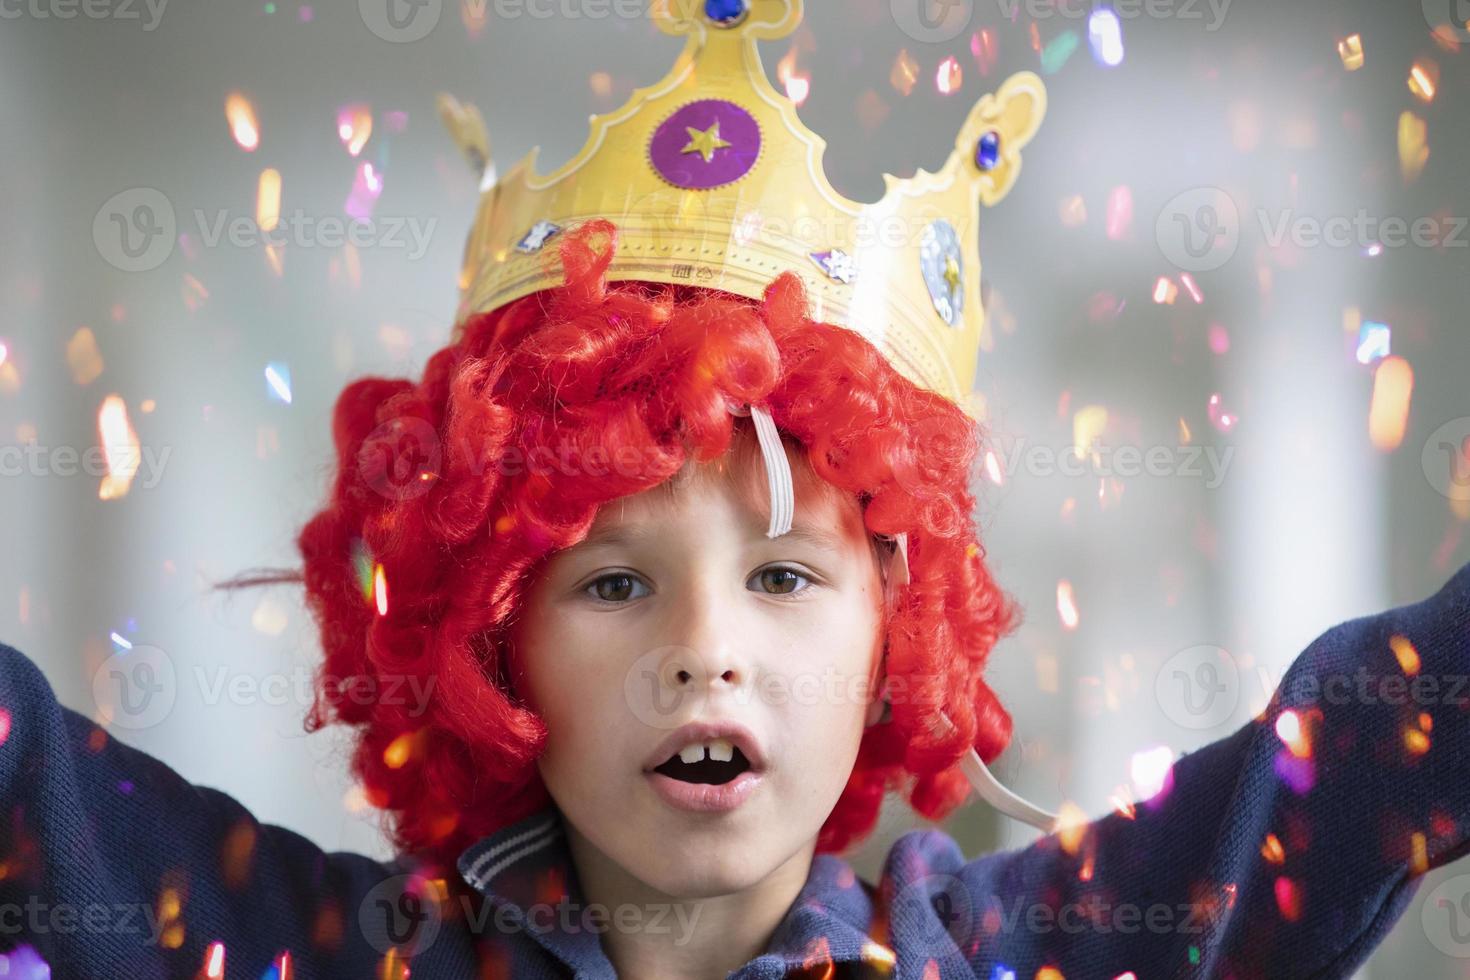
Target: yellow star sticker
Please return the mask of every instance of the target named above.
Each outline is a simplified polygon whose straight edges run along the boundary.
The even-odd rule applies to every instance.
[[[945,260],[944,277],[952,292],[958,287],[960,277],[960,271],[958,263],[953,256],[947,256]]]
[[[685,126],[689,136],[689,143],[682,149],[682,153],[699,152],[706,163],[710,162],[716,150],[720,148],[731,146],[730,142],[722,139],[719,134],[719,121],[715,120],[707,130],[700,130],[694,127]]]

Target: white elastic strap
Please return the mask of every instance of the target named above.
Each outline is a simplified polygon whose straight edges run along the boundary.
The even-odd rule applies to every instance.
[[[995,778],[972,745],[961,761],[961,768],[973,788],[982,799],[1000,812],[1049,834],[1057,829],[1058,816],[1041,808],[1010,791]],[[940,716],[943,722],[952,728],[953,724],[945,713],[941,711]]]
[[[731,406],[730,411],[737,416],[749,415],[754,423],[764,462],[771,503],[770,521],[767,533],[768,538],[779,537],[790,531],[794,515],[794,485],[789,463],[776,426],[768,410],[756,404],[738,407]]]

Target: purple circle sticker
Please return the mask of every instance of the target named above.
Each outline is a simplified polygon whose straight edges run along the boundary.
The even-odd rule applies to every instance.
[[[649,145],[649,159],[659,175],[676,186],[692,189],[709,189],[733,182],[741,177],[754,165],[760,150],[760,129],[751,114],[735,103],[719,99],[703,99],[686,104],[667,117],[654,132]]]

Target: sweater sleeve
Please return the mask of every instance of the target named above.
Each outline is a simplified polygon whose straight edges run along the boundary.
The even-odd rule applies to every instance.
[[[17,650],[0,644],[0,950],[12,950],[15,964],[45,960],[53,976],[86,980],[210,976],[325,978],[378,976],[388,942],[371,928],[376,910],[400,908],[408,879],[404,868],[347,852],[325,853],[298,833],[259,822],[238,802],[220,791],[193,785],[157,759],[114,740],[86,717],[59,704],[41,669]],[[437,936],[436,959],[469,961],[468,954]],[[206,960],[223,954],[222,972],[205,974]]]
[[[1424,874],[1470,852],[1470,564],[1433,595],[1422,601],[1340,624],[1319,636],[1297,655],[1263,713],[1228,736],[1177,759],[1163,791],[1126,815],[1119,812],[1040,839],[1026,848],[966,861],[952,839],[938,830],[912,831],[894,845],[887,870],[901,899],[891,914],[927,948],[906,953],[933,960],[938,977],[1031,977],[1049,966],[1065,977],[1153,977],[1314,978],[1350,976],[1402,914]],[[1455,942],[1460,933],[1447,928],[1441,942]],[[1458,955],[1470,955],[1470,941],[1460,941]]]

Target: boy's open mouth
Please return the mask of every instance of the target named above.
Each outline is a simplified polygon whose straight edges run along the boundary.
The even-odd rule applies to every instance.
[[[734,747],[727,762],[711,759],[709,751],[700,745],[674,755],[653,770],[673,779],[685,782],[703,784],[725,784],[752,767],[738,746]],[[692,757],[697,753],[700,757],[698,761],[686,762],[683,757]]]

